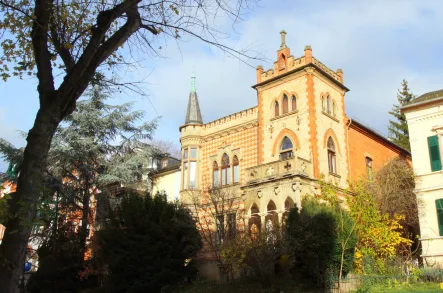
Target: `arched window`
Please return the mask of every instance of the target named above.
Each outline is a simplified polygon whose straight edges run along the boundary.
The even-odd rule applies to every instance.
[[[250,217],[248,222],[249,230],[250,235],[252,239],[257,239],[258,236],[260,232],[261,224],[261,220],[259,210],[256,204],[253,204],[250,211]]]
[[[325,112],[325,107],[326,109],[325,102],[325,97],[322,97],[322,111]]]
[[[214,161],[213,166],[213,185],[214,187],[218,187],[219,185],[219,170],[218,165],[216,161]]]
[[[290,210],[295,207],[295,205],[293,201],[289,196],[285,201],[284,204],[284,212],[282,217],[282,221],[281,225],[284,227],[285,227]]]
[[[296,98],[293,94],[291,102],[292,106],[291,110],[293,111],[297,110],[297,105]]]
[[[237,156],[234,156],[233,159],[233,183],[238,183],[240,178],[239,167],[239,162]]]
[[[331,136],[330,138],[329,136],[327,144],[328,160],[329,172],[332,173],[336,174],[337,173],[336,164],[336,154],[335,145]]]
[[[331,100],[329,94],[326,99],[327,106],[326,104],[327,109],[327,113],[330,114],[331,112]]]
[[[284,114],[288,112],[288,98],[286,94],[283,95],[282,106],[282,114]]]
[[[293,155],[293,145],[290,139],[286,136],[285,136],[282,142],[280,149],[280,158],[283,159],[287,159],[292,157]]]
[[[274,107],[275,117],[279,116],[279,104],[276,100]]]
[[[334,117],[336,116],[336,104],[333,100],[332,106],[333,104],[332,108],[332,112]]]
[[[226,154],[225,153],[222,157],[222,163],[221,167],[222,179],[221,183],[222,187],[224,185],[231,184],[231,169],[228,155]]]

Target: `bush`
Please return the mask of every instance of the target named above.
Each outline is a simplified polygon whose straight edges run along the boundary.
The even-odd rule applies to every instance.
[[[352,222],[347,214],[343,211],[339,212],[333,207],[329,205],[320,203],[312,198],[307,198],[303,200],[303,209],[299,212],[297,208],[291,210],[288,218],[287,231],[288,239],[290,248],[294,257],[294,262],[292,268],[292,272],[299,278],[321,287],[325,286],[332,274],[337,276],[340,269],[342,251],[340,241],[341,237],[346,237],[345,233],[350,233],[351,236],[347,245],[350,249],[345,249],[343,268],[344,277],[352,268],[354,249],[356,241],[355,235],[351,231]],[[338,228],[338,224],[343,222],[345,226],[343,230]]]
[[[190,214],[184,209],[175,204],[168,203],[164,197],[153,197],[148,196],[142,197],[136,194],[132,194],[123,199],[115,215],[102,231],[97,232],[97,240],[100,251],[100,255],[106,268],[107,274],[105,281],[106,292],[166,292],[184,280],[192,278],[196,272],[195,268],[188,262],[202,246],[200,235]]]

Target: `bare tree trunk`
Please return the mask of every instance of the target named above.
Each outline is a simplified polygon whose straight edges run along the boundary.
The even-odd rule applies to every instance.
[[[43,177],[43,172],[51,142],[54,133],[60,121],[59,116],[47,107],[48,110],[40,109],[38,113],[33,127],[29,132],[27,139],[27,145],[24,152],[24,157],[20,172],[18,179],[16,194],[11,198],[9,213],[15,217],[10,217],[6,224],[6,229],[2,243],[0,247],[0,292],[14,293],[19,292],[20,277],[24,268],[24,264],[28,240],[32,229],[32,223],[35,218],[39,196],[42,189]]]
[[[90,184],[86,183],[86,187],[84,191],[82,205],[83,205],[82,210],[82,224],[79,232],[81,253],[81,259],[85,259],[84,258],[87,248],[86,250],[86,243],[88,235],[89,216],[90,212],[90,206],[89,204],[90,202],[89,185]],[[85,176],[86,180],[88,180],[88,176]]]

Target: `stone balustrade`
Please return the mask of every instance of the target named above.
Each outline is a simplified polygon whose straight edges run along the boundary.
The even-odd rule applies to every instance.
[[[288,159],[276,161],[264,164],[249,168],[245,169],[245,176],[246,180],[245,185],[252,185],[262,183],[279,179],[287,177],[300,176],[313,178],[313,167],[311,161],[297,156],[293,157]]]

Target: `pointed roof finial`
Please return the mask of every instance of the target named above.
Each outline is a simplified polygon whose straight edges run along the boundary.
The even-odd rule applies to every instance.
[[[195,74],[193,73],[191,77],[191,91],[189,97],[188,105],[187,110],[185,121],[185,124],[203,124],[203,122],[202,118],[198,101],[195,84]]]
[[[193,72],[191,76],[191,93],[195,93],[196,92],[195,81],[195,73]]]
[[[285,37],[286,33],[283,29],[280,33],[281,35],[281,44],[280,49],[284,49],[287,48],[285,41]]]

